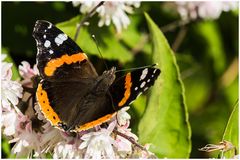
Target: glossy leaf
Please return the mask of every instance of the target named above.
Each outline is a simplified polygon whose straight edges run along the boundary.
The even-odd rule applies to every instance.
[[[239,109],[239,105],[238,101],[235,105],[233,110],[230,116],[226,127],[225,130],[223,137],[222,141],[223,140],[226,140],[232,143],[236,148],[237,151],[239,147],[239,141],[238,143],[239,137],[239,132],[238,128],[239,124],[238,125],[239,120],[238,122]],[[225,152],[224,157],[227,158],[233,158],[234,154],[234,149],[231,150],[227,152]],[[237,154],[239,154],[238,152]]]
[[[158,27],[147,14],[145,16],[147,20],[148,26],[152,37],[153,49],[153,63],[158,63],[161,70],[161,74],[151,91],[151,95],[148,100],[147,108],[140,122],[139,129],[139,139],[142,144],[148,143],[152,143],[150,150],[156,154],[160,158],[188,158],[191,150],[191,141],[190,139],[191,135],[190,124],[189,126],[187,107],[185,102],[184,87],[180,75],[178,67],[175,56],[168,43],[166,39]]]

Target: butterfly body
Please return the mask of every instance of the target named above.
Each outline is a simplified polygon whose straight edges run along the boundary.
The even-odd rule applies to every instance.
[[[94,67],[86,55],[76,43],[64,33],[48,21],[36,21],[33,33],[33,36],[37,43],[38,52],[37,55],[37,65],[42,79],[38,86],[36,95],[41,111],[49,122],[56,127],[68,131],[77,132],[88,129],[106,122],[112,118],[120,108],[127,106],[139,95],[153,85],[160,73],[159,69],[152,67],[148,67],[130,72],[124,76],[118,77],[115,72],[117,68],[113,67],[109,70],[103,72],[102,75],[98,75]]]

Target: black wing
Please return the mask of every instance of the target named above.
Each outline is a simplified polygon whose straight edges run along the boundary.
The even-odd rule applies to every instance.
[[[111,104],[111,100],[108,96],[98,97],[93,94],[89,94],[92,89],[92,84],[95,83],[90,81],[72,82],[52,82],[43,80],[40,83],[37,90],[37,98],[40,108],[46,119],[50,121],[52,125],[61,128],[65,130],[72,130],[76,129],[77,131],[84,130],[91,128],[104,122],[110,119],[112,116],[104,118],[101,118],[107,115],[112,115],[115,111]],[[83,127],[82,125],[88,124],[86,123],[91,122],[88,126]]]
[[[91,63],[81,49],[73,40],[60,30],[51,23],[43,20],[38,20],[35,25],[33,33],[33,37],[35,38],[37,45],[37,65],[40,72],[41,77],[46,79],[53,80],[75,80],[83,78],[97,78],[97,73],[95,69]]]
[[[94,97],[94,94],[90,94],[98,76],[93,66],[87,57],[76,43],[59,29],[49,22],[40,20],[36,22],[33,33],[33,36],[37,43],[37,47],[38,51],[37,56],[37,62],[42,80],[38,86],[37,93],[37,99],[41,110],[47,120],[51,122],[51,124],[65,130],[72,130],[77,131],[89,129],[108,120],[113,116],[115,111],[113,110],[112,105],[109,105],[111,101],[108,96],[98,97]],[[90,97],[86,96],[90,95]]]
[[[119,109],[125,106],[127,106],[134,100],[143,92],[147,90],[152,86],[159,75],[160,74],[160,70],[156,68],[151,67],[147,67],[147,68],[135,70],[135,71],[127,73],[126,75],[120,78],[116,79],[112,86],[110,87],[110,91],[112,98],[114,106],[119,108]]]

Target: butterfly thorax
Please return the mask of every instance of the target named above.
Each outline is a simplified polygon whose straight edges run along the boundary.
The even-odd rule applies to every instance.
[[[115,79],[115,72],[116,68],[114,67],[113,66],[110,70],[104,71],[102,75],[97,78],[96,85],[95,85],[93,90],[95,93],[93,94],[100,96],[98,95],[102,95],[106,94],[110,86],[111,86]]]

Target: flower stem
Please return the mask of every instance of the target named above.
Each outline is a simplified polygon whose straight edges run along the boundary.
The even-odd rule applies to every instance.
[[[147,149],[141,145],[136,142],[133,138],[126,135],[120,132],[115,129],[113,131],[115,134],[120,136],[126,139],[136,146],[142,150],[147,151]]]
[[[104,4],[104,1],[101,1],[98,5],[93,8],[81,21],[77,26],[77,28],[76,33],[74,37],[74,41],[76,41],[78,36],[79,35],[81,26],[83,26],[86,21],[95,14],[97,8]]]

